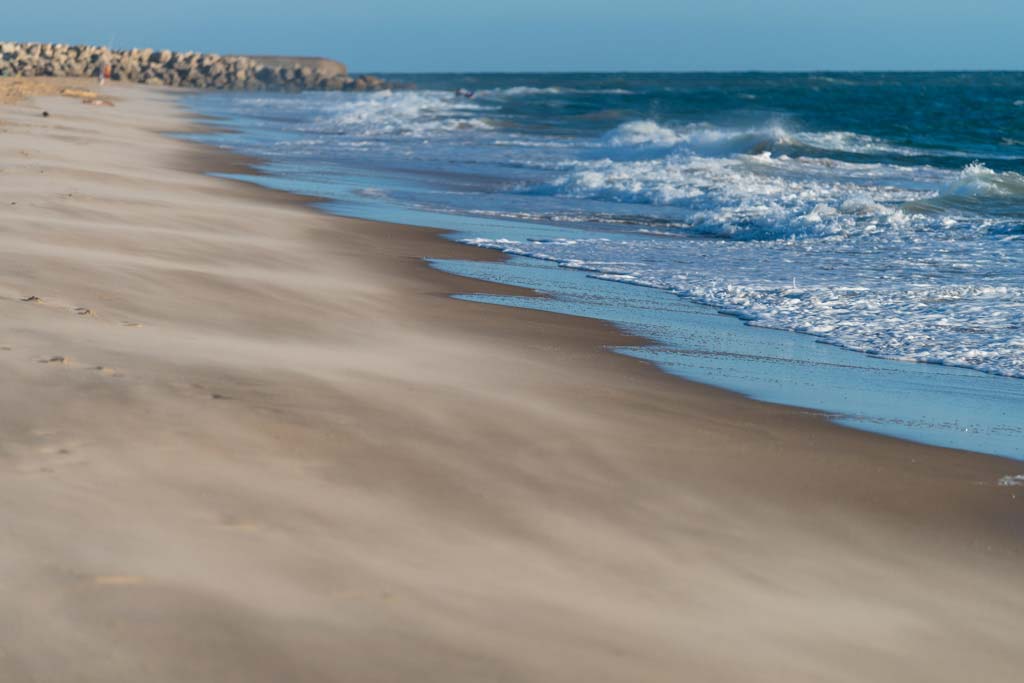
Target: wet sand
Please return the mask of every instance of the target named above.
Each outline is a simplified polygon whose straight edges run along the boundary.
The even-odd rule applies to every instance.
[[[607,346],[638,342],[596,321],[453,300],[450,293],[517,291],[438,273],[423,258],[499,258],[497,254],[440,240],[434,231],[322,215],[300,198],[202,174],[237,167],[245,161],[164,135],[196,125],[164,90],[108,87],[116,107],[93,107],[67,97],[36,97],[0,107],[0,365],[4,379],[0,393],[0,679],[16,681],[953,681],[1016,681],[1024,664],[1020,625],[1024,619],[1024,489],[996,485],[1002,476],[1024,473],[1024,463],[923,446],[833,426],[817,414],[754,401],[664,375],[648,364],[608,352]]]

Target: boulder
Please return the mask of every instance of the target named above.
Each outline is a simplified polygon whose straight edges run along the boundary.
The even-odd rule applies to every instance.
[[[177,52],[166,50],[155,51],[151,48],[116,50],[98,46],[30,43],[0,42],[0,75],[95,76],[103,64],[110,64],[113,79],[148,84],[174,85],[202,88],[225,88],[235,90],[273,90],[296,91],[306,89],[329,90],[372,90],[398,86],[372,76],[350,77],[344,65],[336,61],[318,58],[203,54],[191,51]]]

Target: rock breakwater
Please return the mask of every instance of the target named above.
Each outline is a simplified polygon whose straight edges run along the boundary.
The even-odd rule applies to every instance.
[[[155,85],[238,90],[273,90],[288,91],[311,90],[375,90],[404,87],[371,75],[351,76],[340,62],[317,58],[268,56],[262,57],[146,49],[113,50],[102,46],[0,42],[0,76],[62,76],[67,77],[98,76],[108,65],[111,79]]]

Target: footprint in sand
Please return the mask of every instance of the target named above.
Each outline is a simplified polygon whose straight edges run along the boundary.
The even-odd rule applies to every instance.
[[[94,312],[90,308],[83,306],[78,306],[74,307],[70,307],[72,312],[80,316],[95,316]],[[20,298],[20,301],[30,303],[46,304],[47,302],[43,298],[36,295],[29,295]]]
[[[176,386],[190,391],[190,393],[194,390],[204,394],[209,398],[215,400],[233,400],[234,397],[219,392],[211,391],[210,388],[201,384],[180,384]]]
[[[43,364],[53,364],[68,367],[81,367],[81,364],[74,361],[69,357],[60,355],[56,355],[39,359],[36,362]],[[88,368],[105,375],[112,377],[122,377],[123,373],[117,369],[101,365],[95,365]]]
[[[37,449],[33,454],[20,457],[15,466],[15,471],[24,474],[51,474],[70,467],[90,464],[88,458],[81,455],[76,455],[68,446],[78,444],[67,444],[63,446],[44,446]]]
[[[29,295],[18,298],[20,301],[28,303],[35,303],[47,306],[60,308],[63,305],[50,303],[41,297],[36,295]],[[84,306],[70,306],[68,307],[75,315],[84,316],[96,317],[96,313],[91,308]],[[130,321],[120,321],[119,324],[124,327],[135,328],[141,328],[145,326],[142,322],[128,320]]]

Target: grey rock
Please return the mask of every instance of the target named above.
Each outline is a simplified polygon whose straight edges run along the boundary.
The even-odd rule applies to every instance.
[[[373,76],[350,77],[343,64],[332,60],[316,58],[263,56],[223,56],[211,53],[156,51],[150,48],[117,50],[97,46],[29,43],[0,42],[0,76],[26,76],[41,75],[64,76],[94,76],[106,64],[110,65],[112,79],[156,85],[166,85],[200,88],[221,88],[235,90],[268,90],[297,91],[306,89],[327,90],[374,90],[405,86],[390,83]]]

